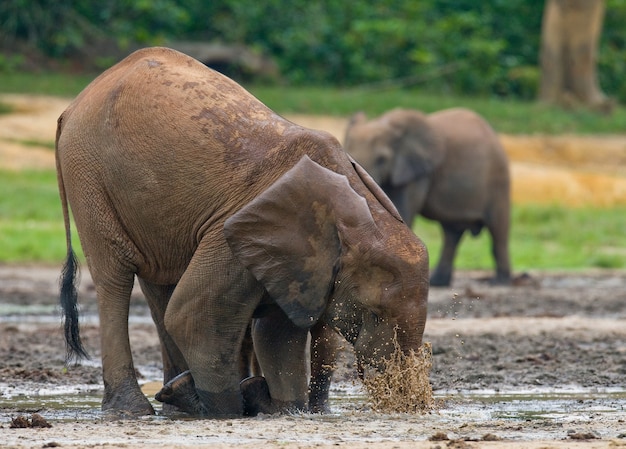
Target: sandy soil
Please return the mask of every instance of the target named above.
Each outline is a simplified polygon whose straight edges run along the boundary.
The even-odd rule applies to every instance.
[[[596,271],[581,273],[533,273],[513,287],[493,287],[480,280],[489,273],[459,272],[451,288],[431,288],[426,338],[433,346],[431,382],[438,398],[438,409],[426,415],[380,415],[371,411],[354,378],[350,352],[347,348],[338,366],[333,392],[333,413],[329,415],[260,416],[256,418],[229,420],[195,420],[162,416],[137,420],[110,419],[97,412],[101,388],[99,356],[99,339],[94,290],[88,273],[84,271],[81,287],[84,341],[94,359],[88,363],[66,367],[56,296],[59,267],[0,266],[0,446],[13,448],[50,447],[131,447],[141,449],[157,447],[286,447],[463,448],[474,447],[497,448],[610,448],[626,446],[626,271]],[[515,202],[538,200],[571,204],[626,204],[626,136],[576,138],[536,136],[501,136],[512,161]],[[54,166],[53,151],[35,142],[53,142],[57,118],[69,101],[46,97],[3,96],[0,100],[19,105],[18,113],[0,117],[0,166],[16,169]],[[157,337],[141,294],[134,293],[131,308],[131,342],[140,380],[148,397],[159,387],[160,358]],[[294,121],[341,136],[346,122],[338,118],[293,116]],[[27,424],[48,423],[51,427],[12,428],[20,419]]]

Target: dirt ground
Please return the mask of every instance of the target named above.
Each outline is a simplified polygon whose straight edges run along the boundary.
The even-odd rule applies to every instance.
[[[264,416],[231,420],[193,420],[160,416],[142,419],[109,419],[97,411],[102,389],[99,358],[99,338],[94,289],[85,267],[81,280],[82,337],[93,359],[78,366],[66,366],[56,295],[60,266],[0,266],[0,447],[18,448],[63,447],[119,447],[143,449],[162,447],[263,447],[430,448],[610,448],[626,446],[626,271],[601,270],[578,273],[531,272],[513,287],[490,286],[481,279],[490,273],[460,271],[451,288],[431,288],[425,339],[433,344],[431,381],[439,406],[426,415],[385,415],[372,412],[358,387],[348,348],[340,360],[331,397],[333,412],[329,415]],[[533,136],[501,136],[512,161],[514,201],[557,201],[569,204],[626,204],[626,136],[605,136],[584,138]],[[55,120],[69,101],[45,97],[3,96],[0,100],[18,105],[18,113],[0,117],[0,166],[16,169],[54,166],[53,152],[38,143],[54,140]],[[131,306],[131,343],[140,381],[150,398],[159,387],[160,359],[157,336],[141,293],[135,292]],[[294,116],[294,121],[342,136],[345,120],[322,117]],[[14,428],[19,422],[31,427]]]
[[[137,448],[202,446],[223,448],[240,447],[373,447],[377,448],[510,447],[549,448],[566,447],[605,448],[626,445],[626,396],[624,388],[626,369],[626,273],[601,271],[572,274],[534,273],[522,286],[494,287],[480,280],[487,273],[459,272],[452,288],[433,288],[430,293],[429,316],[425,336],[434,349],[431,382],[437,396],[438,408],[428,415],[383,415],[372,412],[362,395],[344,393],[358,389],[348,348],[340,361],[333,390],[333,414],[325,415],[264,416],[232,420],[194,420],[160,417],[132,420],[108,419],[97,412],[101,385],[99,358],[99,339],[94,292],[88,273],[83,273],[81,289],[84,340],[93,360],[79,366],[64,367],[64,348],[56,305],[58,267],[0,266],[0,431],[6,447],[91,447],[100,445]],[[159,386],[159,342],[140,293],[134,294],[131,309],[131,342],[140,379],[150,397]],[[10,428],[17,417],[32,419],[34,413],[41,415],[52,428]],[[86,408],[77,406],[80,397],[92,399]],[[67,400],[46,402],[54,394]]]

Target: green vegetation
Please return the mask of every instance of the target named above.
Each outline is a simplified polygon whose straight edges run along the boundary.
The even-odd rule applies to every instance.
[[[569,209],[558,206],[523,205],[513,207],[510,249],[513,267],[516,273],[527,270],[556,269],[616,268],[626,268],[626,236],[623,231],[626,208],[601,209],[592,208]],[[455,267],[462,269],[493,269],[494,263],[491,254],[491,241],[488,231],[484,230],[476,239],[469,232],[464,236],[459,247]],[[427,245],[431,259],[431,266],[438,260],[442,241],[441,229],[437,223],[418,217],[413,226],[414,230]]]
[[[418,0],[354,0],[347,2],[332,0],[268,0],[264,1],[252,0],[161,0],[153,2],[142,0],[112,0],[105,2],[82,0],[63,2],[52,0],[3,0],[0,4],[0,48],[0,72],[37,67],[47,58],[52,58],[57,66],[75,69],[79,67],[104,68],[133,46],[161,45],[170,41],[215,41],[244,46],[274,58],[283,81],[292,85],[319,85],[352,86],[389,80],[401,81],[406,86],[428,87],[431,91],[468,95],[480,95],[529,99],[535,97],[539,76],[538,66],[542,16],[545,0]],[[598,56],[598,77],[603,90],[621,101],[626,101],[626,85],[623,81],[626,44],[622,27],[626,19],[626,2],[622,0],[606,0],[606,12]]]
[[[547,206],[515,206],[512,218],[511,253],[515,272],[540,269],[626,268],[626,235],[623,231],[625,209],[569,209]],[[0,182],[5,192],[0,198],[0,263],[32,262],[61,263],[65,255],[65,237],[55,174],[53,171],[28,171],[22,172],[0,171]],[[456,266],[462,269],[492,269],[493,263],[490,254],[490,240],[487,232],[483,232],[476,239],[467,234],[460,245]],[[438,260],[441,243],[439,225],[419,217],[414,224],[414,230],[425,241],[431,255],[431,266]],[[74,248],[79,247],[74,227]]]
[[[0,92],[5,93],[14,93],[50,95],[62,97],[74,97],[95,78],[96,75],[62,73],[58,72],[35,73],[29,72],[4,72],[0,70]]]
[[[0,103],[0,115],[10,113],[12,110],[12,108],[8,105],[1,102]]]
[[[249,0],[179,1],[114,0],[110,2],[34,0],[5,0],[0,3],[0,93],[24,93],[74,97],[101,71],[134,45],[159,45],[170,40],[218,41],[241,44],[273,58],[279,67],[281,86],[245,84],[251,92],[279,113],[325,114],[346,117],[359,110],[373,116],[395,107],[408,107],[430,112],[450,107],[465,106],[482,114],[501,133],[623,133],[626,108],[618,107],[608,117],[586,110],[566,111],[530,101],[537,93],[540,32],[544,0],[517,0],[482,2],[471,0],[420,0],[368,1]],[[515,272],[537,269],[626,268],[625,208],[601,209],[540,206],[515,206],[512,212],[511,253]],[[65,254],[65,236],[55,175],[53,171],[0,172],[0,263],[23,262],[61,263]],[[626,84],[623,79],[626,44],[622,27],[626,19],[626,1],[606,0],[607,12],[599,51],[598,74],[603,91],[626,103]],[[477,238],[464,236],[455,265],[462,269],[492,269],[489,236],[485,231]],[[420,217],[414,224],[415,231],[427,243],[433,265],[438,259],[441,242],[439,226]],[[0,114],[10,112],[9,106],[0,104]],[[51,147],[50,142],[23,142]],[[58,68],[59,72],[45,72],[50,67]],[[74,229],[75,248],[80,248]]]
[[[55,171],[33,171],[15,172],[2,170],[0,174],[0,183],[3,187],[3,194],[0,198],[0,262],[28,262],[32,261],[49,262],[61,262],[65,253],[65,236]]]

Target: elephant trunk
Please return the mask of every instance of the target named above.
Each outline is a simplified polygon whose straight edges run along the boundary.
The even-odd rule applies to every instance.
[[[357,360],[358,373],[361,378],[371,369],[381,372],[385,366],[385,360],[389,360],[398,348],[405,356],[413,352],[417,353],[422,344],[422,339],[425,323],[425,318],[417,319],[411,317],[400,319],[381,319],[374,314],[368,313],[364,318],[361,330],[354,344]]]
[[[402,350],[405,355],[412,351],[417,352],[422,344],[422,338],[425,326],[426,318],[426,313],[424,310],[423,318],[413,319],[403,319],[398,321],[394,331],[394,336],[400,349]]]

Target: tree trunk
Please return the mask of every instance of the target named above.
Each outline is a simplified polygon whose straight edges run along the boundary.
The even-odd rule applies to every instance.
[[[596,68],[596,58],[599,39],[602,28],[605,5],[605,0],[547,0],[543,17],[540,61],[541,65],[541,82],[539,98],[543,101],[567,107],[582,105],[607,112],[611,111],[614,102],[601,91],[597,81]]]

